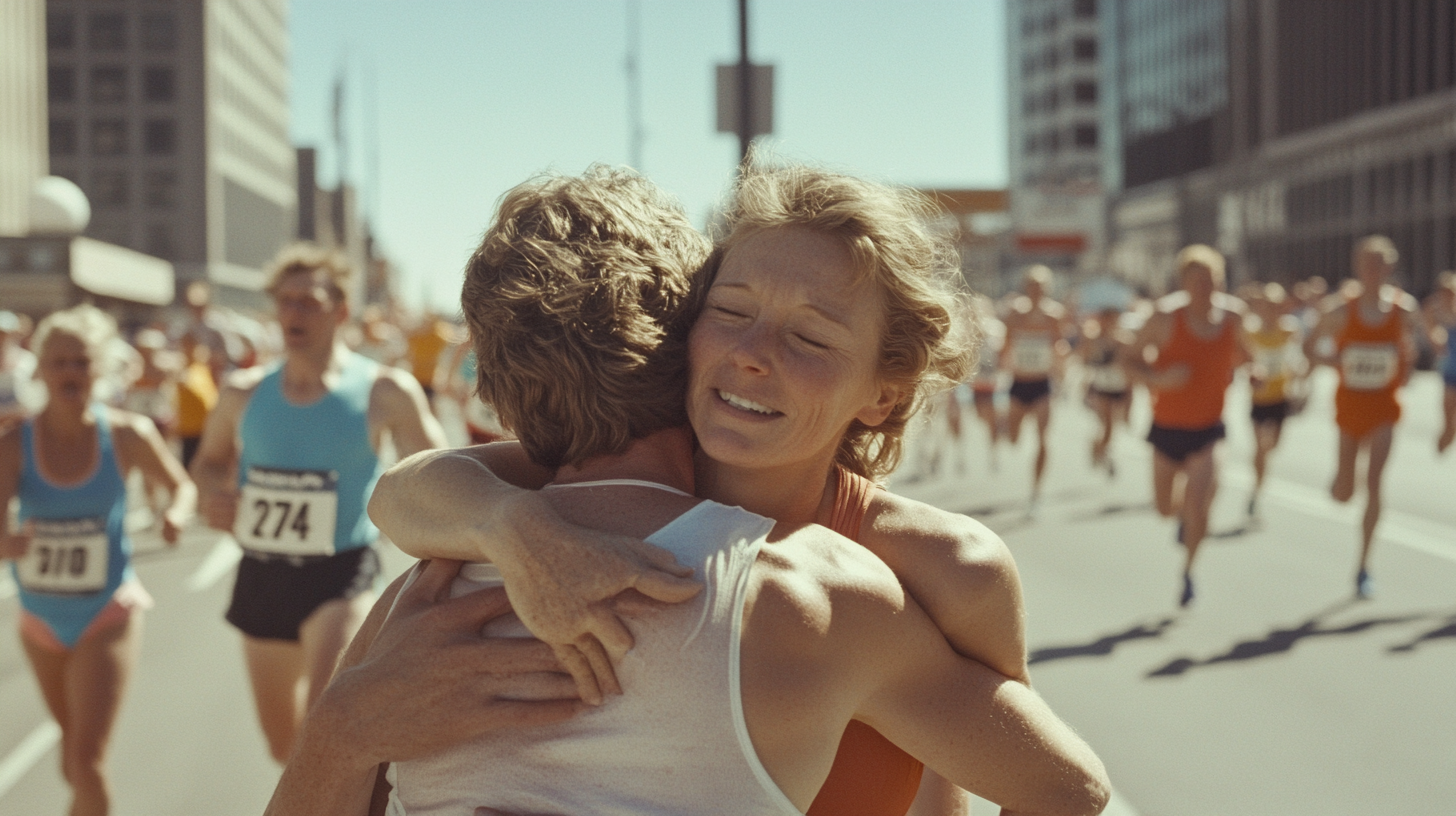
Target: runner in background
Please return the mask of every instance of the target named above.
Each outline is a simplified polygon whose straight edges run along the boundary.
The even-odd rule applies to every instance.
[[[36,369],[36,358],[34,354],[22,346],[23,326],[21,318],[10,311],[0,311],[0,433],[4,431],[19,421],[39,404],[40,397],[35,392],[33,380]]]
[[[267,291],[276,306],[286,351],[280,364],[241,370],[230,376],[205,429],[193,468],[209,525],[232,533],[244,550],[226,619],[241,631],[256,709],[272,755],[280,764],[288,758],[299,721],[325,687],[340,654],[361,623],[373,599],[372,587],[381,565],[373,545],[378,534],[364,510],[381,469],[377,451],[387,433],[400,458],[445,443],[443,432],[430,412],[418,384],[405,372],[378,364],[347,349],[340,334],[350,315],[346,296],[351,270],[345,257],[309,244],[286,248],[275,265]]]
[[[1251,312],[1245,320],[1244,340],[1250,357],[1249,378],[1252,398],[1251,416],[1255,439],[1255,484],[1246,509],[1250,517],[1256,516],[1269,455],[1279,443],[1285,419],[1292,414],[1302,398],[1301,384],[1307,369],[1307,363],[1301,350],[1303,335],[1299,319],[1290,313],[1285,290],[1279,283],[1269,283],[1259,288],[1258,296],[1250,299]]]
[[[1438,276],[1438,285],[1428,298],[1424,308],[1430,342],[1442,357],[1439,368],[1444,383],[1443,396],[1443,427],[1437,439],[1437,453],[1444,453],[1456,438],[1456,271],[1447,271]]]
[[[478,445],[513,438],[512,434],[504,428],[493,407],[485,404],[476,394],[476,358],[472,343],[467,339],[452,350],[448,364],[441,369],[437,384],[437,391],[456,401],[471,444]]]
[[[1332,498],[1341,503],[1351,500],[1356,490],[1357,460],[1363,451],[1367,457],[1367,503],[1362,521],[1362,537],[1355,582],[1357,598],[1369,598],[1374,590],[1369,570],[1369,557],[1382,507],[1382,479],[1393,441],[1393,429],[1402,412],[1396,393],[1409,376],[1414,358],[1417,304],[1411,296],[1388,283],[1399,255],[1391,239],[1379,234],[1359,239],[1353,251],[1354,286],[1341,285],[1344,297],[1327,310],[1305,344],[1305,354],[1314,362],[1335,366],[1341,375],[1335,396],[1336,423],[1340,432],[1337,472],[1331,487]]]
[[[384,309],[377,304],[369,304],[363,308],[359,329],[360,333],[359,343],[355,351],[384,365],[397,366],[409,351],[403,334],[400,329],[386,319]]]
[[[996,404],[997,396],[1000,386],[1000,356],[1005,345],[1006,326],[996,315],[993,302],[984,295],[977,294],[972,296],[972,306],[983,333],[982,342],[978,357],[978,363],[971,386],[973,404],[975,412],[987,429],[988,439],[989,464],[992,471],[998,470],[999,444],[1002,434],[1002,418]]]
[[[1236,368],[1247,360],[1240,336],[1244,305],[1224,292],[1225,264],[1223,256],[1210,246],[1195,244],[1182,249],[1174,260],[1183,290],[1165,297],[1125,351],[1124,368],[1135,381],[1142,382],[1153,394],[1153,422],[1147,439],[1154,446],[1153,473],[1155,504],[1161,516],[1179,518],[1177,539],[1187,548],[1179,604],[1186,608],[1196,596],[1191,571],[1200,546],[1207,533],[1210,510],[1217,488],[1216,443],[1226,435],[1222,417],[1225,394]],[[1156,351],[1156,361],[1149,365],[1146,354]]]
[[[147,417],[106,406],[94,398],[107,344],[115,335],[115,322],[95,307],[83,305],[47,316],[36,331],[40,376],[50,396],[39,414],[0,434],[0,508],[18,496],[20,528],[12,527],[7,513],[0,521],[0,558],[13,559],[12,570],[21,598],[20,637],[50,712],[61,729],[61,767],[73,795],[69,812],[75,816],[107,814],[110,796],[105,767],[107,749],[121,699],[139,655],[143,611],[153,603],[131,566],[132,544],[125,530],[127,473],[136,468],[173,496],[162,515],[162,538],[172,546],[195,508],[196,490]]]
[[[429,404],[433,406],[437,370],[444,352],[455,343],[455,330],[446,320],[430,312],[422,320],[417,328],[408,335],[407,342],[410,370],[425,393]]]
[[[158,329],[149,327],[138,332],[134,340],[134,346],[141,357],[142,369],[140,376],[130,384],[121,404],[126,410],[148,417],[154,424],[164,440],[171,440],[175,434],[177,381],[180,367],[180,355],[169,349],[166,335]],[[146,479],[144,485],[148,507],[152,512],[154,523],[160,520],[162,511],[170,499],[163,485],[151,479]]]
[[[181,447],[181,462],[189,469],[197,452],[208,416],[218,401],[218,388],[214,378],[210,347],[199,342],[193,334],[183,334],[180,343],[183,366],[178,376],[175,389],[176,419],[175,431]]]
[[[1115,465],[1110,450],[1116,427],[1127,424],[1132,395],[1131,384],[1121,362],[1124,350],[1134,335],[1120,324],[1131,301],[1131,292],[1124,287],[1109,281],[1101,285],[1089,285],[1082,293],[1083,312],[1093,314],[1082,322],[1080,342],[1076,351],[1086,371],[1086,403],[1098,417],[1101,429],[1098,437],[1092,442],[1091,458],[1093,466],[1105,470],[1110,478],[1115,476]]]
[[[1066,353],[1069,319],[1066,309],[1047,295],[1053,281],[1051,269],[1038,264],[1025,271],[1024,295],[1013,298],[1005,319],[1006,337],[1001,356],[1002,368],[1010,372],[1012,379],[1007,417],[1008,437],[1013,446],[1018,443],[1022,424],[1028,416],[1035,420],[1038,437],[1028,515],[1034,516],[1039,504],[1041,486],[1047,462],[1047,443],[1053,376]]]

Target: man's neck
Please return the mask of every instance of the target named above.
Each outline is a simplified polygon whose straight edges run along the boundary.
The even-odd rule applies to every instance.
[[[565,484],[614,479],[631,479],[659,483],[690,494],[694,493],[693,454],[693,443],[690,430],[685,427],[658,431],[636,440],[623,453],[593,457],[577,466],[567,465],[558,469],[553,480],[556,484]]]
[[[335,340],[328,345],[313,349],[290,350],[285,359],[283,375],[286,382],[299,385],[318,384],[322,383],[327,375],[342,368],[349,352],[347,347],[341,341]]]

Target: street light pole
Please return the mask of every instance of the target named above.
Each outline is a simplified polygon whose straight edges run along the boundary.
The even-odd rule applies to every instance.
[[[740,166],[746,162],[753,135],[750,117],[753,109],[751,95],[752,84],[751,80],[749,50],[748,0],[738,0],[739,12],[740,55],[738,75],[739,85],[739,103],[738,132],[740,144]]]

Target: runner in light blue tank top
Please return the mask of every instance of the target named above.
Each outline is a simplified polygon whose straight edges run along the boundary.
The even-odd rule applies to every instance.
[[[93,406],[100,452],[97,468],[87,481],[74,487],[57,487],[46,480],[37,470],[33,419],[26,420],[21,430],[24,460],[18,492],[21,522],[34,521],[36,534],[27,557],[11,563],[23,608],[42,619],[66,647],[72,648],[124,581],[135,578],[131,562],[132,543],[124,528],[126,509],[126,488],[117,460],[104,405]]]
[[[382,468],[370,440],[368,413],[370,394],[379,370],[378,363],[352,352],[341,372],[337,387],[309,406],[288,403],[281,390],[282,364],[261,379],[245,410],[239,430],[243,443],[240,459],[239,483],[243,496],[234,533],[244,547],[254,551],[297,556],[324,556],[369,545],[379,534],[364,510]]]

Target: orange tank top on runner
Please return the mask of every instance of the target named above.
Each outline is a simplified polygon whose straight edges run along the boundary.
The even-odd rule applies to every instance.
[[[1401,409],[1396,393],[1404,380],[1410,363],[1405,348],[1403,319],[1399,309],[1393,306],[1380,325],[1369,326],[1362,320],[1358,300],[1351,299],[1346,302],[1346,317],[1344,329],[1336,338],[1340,382],[1335,394],[1336,424],[1346,434],[1356,439],[1362,438],[1381,426],[1399,421]]]
[[[808,816],[903,816],[909,809],[918,790],[924,765],[896,746],[874,729],[857,720],[851,720],[843,735],[830,774],[807,812]],[[858,541],[861,523],[868,509],[877,486],[867,479],[837,466],[837,486],[834,506],[827,526],[848,538]]]
[[[1155,391],[1153,395],[1153,422],[1160,427],[1183,430],[1200,430],[1212,427],[1221,421],[1225,392],[1232,379],[1238,359],[1238,327],[1232,315],[1226,313],[1220,332],[1212,338],[1205,339],[1194,334],[1187,324],[1187,306],[1173,311],[1173,327],[1171,339],[1160,351],[1154,368],[1160,372],[1180,363],[1188,367],[1189,375],[1187,382],[1179,388]]]

